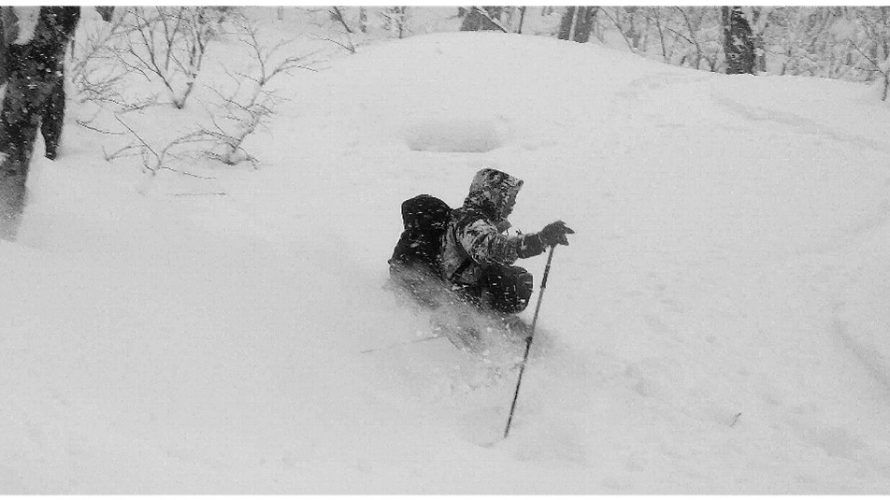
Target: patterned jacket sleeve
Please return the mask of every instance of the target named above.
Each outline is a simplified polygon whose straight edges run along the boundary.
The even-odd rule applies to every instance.
[[[532,234],[517,236],[507,236],[499,232],[495,226],[483,218],[475,218],[467,221],[457,227],[457,239],[472,260],[480,264],[491,264],[510,265],[520,258],[525,258],[540,254],[544,248],[543,244],[537,234]]]

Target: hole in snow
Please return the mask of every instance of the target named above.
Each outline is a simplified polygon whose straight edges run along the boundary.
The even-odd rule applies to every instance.
[[[405,133],[405,140],[410,149],[416,151],[445,152],[461,152],[478,153],[490,151],[504,145],[507,135],[507,126],[502,120],[487,118],[456,118],[432,118],[416,122],[408,127]]]

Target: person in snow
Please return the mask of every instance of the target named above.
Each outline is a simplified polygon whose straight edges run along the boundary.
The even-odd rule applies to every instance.
[[[64,121],[65,98],[63,73],[66,50],[74,35],[80,16],[80,6],[56,6],[52,7],[0,7],[0,61],[3,65],[1,85],[6,85],[0,106],[0,239],[15,240],[26,201],[26,186],[34,143],[39,129],[45,140],[45,157],[55,159]],[[23,16],[17,15],[20,8]]]
[[[507,219],[512,212],[523,181],[498,170],[487,168],[476,173],[463,206],[452,211],[445,231],[441,261],[442,278],[456,291],[477,306],[505,314],[515,314],[525,309],[531,296],[533,285],[532,275],[522,267],[512,265],[516,260],[536,256],[544,252],[547,247],[559,244],[568,245],[567,234],[575,233],[561,220],[547,225],[540,232],[509,237],[505,232],[511,226]]]

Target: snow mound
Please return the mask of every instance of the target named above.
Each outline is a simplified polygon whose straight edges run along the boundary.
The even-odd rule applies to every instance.
[[[507,138],[507,131],[504,124],[494,119],[453,117],[451,118],[436,118],[419,121],[409,126],[405,133],[405,139],[409,148],[414,151],[483,153],[488,152],[503,146]]]

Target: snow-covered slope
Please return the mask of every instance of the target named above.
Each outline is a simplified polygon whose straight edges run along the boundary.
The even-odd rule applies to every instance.
[[[103,138],[70,123],[59,162],[35,161],[31,202],[18,243],[0,243],[0,373],[5,399],[0,414],[0,491],[57,493],[886,493],[890,490],[890,307],[890,170],[888,164],[890,112],[867,87],[812,79],[715,75],[670,67],[595,46],[500,34],[436,34],[372,45],[320,72],[296,74],[280,87],[286,101],[267,131],[249,144],[264,163],[257,169],[190,166],[211,181],[165,173],[146,182],[135,164],[105,163],[100,152]],[[528,232],[560,217],[577,231],[570,246],[557,249],[539,324],[542,330],[526,374],[510,439],[500,442],[516,372],[500,374],[441,340],[392,347],[430,334],[428,320],[384,290],[387,260],[401,229],[399,203],[423,191],[459,205],[477,168],[498,167],[526,180],[512,222]],[[182,112],[169,109],[155,127],[178,123]],[[539,278],[544,258],[522,262]]]

